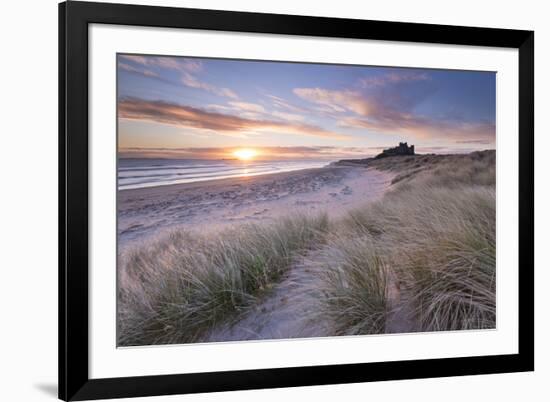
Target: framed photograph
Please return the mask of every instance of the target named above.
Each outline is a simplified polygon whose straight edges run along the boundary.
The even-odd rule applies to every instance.
[[[533,260],[534,32],[527,31],[82,2],[72,1],[59,4],[59,397],[65,401],[526,371],[534,370]]]

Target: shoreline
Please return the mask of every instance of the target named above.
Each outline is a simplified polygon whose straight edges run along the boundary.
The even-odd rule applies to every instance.
[[[333,166],[327,166],[323,167],[315,168],[299,169],[287,171],[262,173],[243,176],[238,176],[226,177],[204,180],[198,180],[190,182],[167,184],[162,184],[154,186],[143,187],[127,189],[118,189],[118,194],[130,192],[140,193],[141,192],[145,193],[154,192],[164,192],[165,189],[170,190],[184,190],[188,188],[207,186],[211,184],[216,185],[232,182],[242,181],[248,179],[255,179],[260,177],[269,176],[284,175],[294,173],[303,173],[319,171]],[[334,166],[335,167],[344,167],[342,166]]]
[[[322,169],[331,166],[332,163],[338,163],[336,162],[327,162],[324,166],[300,168],[284,168],[280,170],[273,171],[236,174],[216,177],[201,177],[194,180],[184,181],[177,183],[164,183],[160,182],[156,183],[149,183],[138,187],[124,188],[118,188],[117,191],[130,191],[151,188],[184,185],[196,183],[202,183],[221,180],[226,180],[243,178],[278,174],[310,170]]]
[[[330,166],[251,176],[229,178],[123,190],[117,191],[117,225],[119,253],[136,242],[143,242],[174,228],[188,229],[201,232],[216,231],[232,225],[275,220],[279,217],[296,212],[303,213],[316,213],[327,212],[331,216],[337,216],[354,207],[378,198],[384,193],[391,182],[394,174],[361,167],[338,166]]]

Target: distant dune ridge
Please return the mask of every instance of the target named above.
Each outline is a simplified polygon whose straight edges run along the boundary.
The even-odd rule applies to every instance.
[[[166,233],[140,234],[138,245],[131,236],[119,254],[118,343],[122,346],[218,341],[495,328],[496,314],[495,151],[482,151],[461,155],[404,155],[340,161],[327,168],[263,176],[208,185],[209,198],[185,199],[186,205],[201,205],[190,218],[184,218]],[[183,214],[178,196],[194,186],[174,187],[164,189],[173,199],[161,209],[150,206],[160,202],[160,190],[128,192],[120,196],[119,213],[129,230],[135,225],[154,222],[157,228],[170,218],[170,214],[160,215],[160,210]],[[223,224],[209,231],[199,225],[201,211],[207,211],[209,205],[212,210],[206,214]],[[193,197],[205,193],[204,188],[195,186]],[[257,208],[265,214],[254,215]],[[368,196],[370,187],[376,196]]]

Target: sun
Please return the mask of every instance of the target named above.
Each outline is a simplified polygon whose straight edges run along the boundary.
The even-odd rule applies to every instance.
[[[247,161],[252,159],[257,156],[258,152],[256,150],[247,148],[242,148],[234,151],[233,150],[233,155],[238,159],[243,161]]]

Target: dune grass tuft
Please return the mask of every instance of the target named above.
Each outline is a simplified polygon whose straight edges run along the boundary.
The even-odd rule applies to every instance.
[[[329,321],[333,329],[333,335],[349,335],[383,333],[385,329],[386,316],[389,308],[387,294],[388,276],[384,262],[376,253],[374,245],[368,236],[354,238],[335,238],[329,241],[321,256],[321,262],[315,267],[318,277],[313,294],[317,315],[316,319]]]

